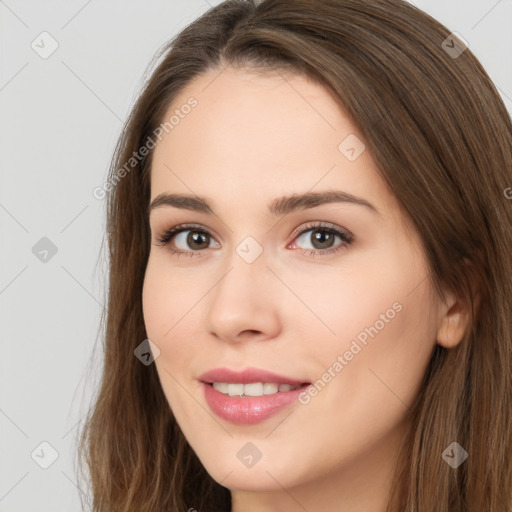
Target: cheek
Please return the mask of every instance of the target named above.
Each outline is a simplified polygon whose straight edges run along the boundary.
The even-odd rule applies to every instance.
[[[164,390],[169,397],[181,395],[182,389],[173,376],[183,385],[196,385],[193,374],[198,360],[204,353],[204,321],[203,310],[207,293],[215,281],[210,284],[204,273],[193,267],[189,268],[173,265],[165,251],[154,251],[150,255],[146,269],[142,293],[142,304],[144,321],[148,338],[159,347],[160,354],[155,362]]]
[[[150,256],[146,270],[142,294],[142,302],[144,321],[148,337],[160,349],[160,354],[155,363],[162,387],[171,408],[180,417],[185,415],[188,395],[183,393],[183,388],[179,385],[186,383],[188,378],[186,374],[189,369],[194,352],[190,347],[196,334],[191,331],[190,322],[194,313],[193,306],[198,301],[194,293],[185,293],[192,288],[186,287],[181,282],[180,273],[170,271],[169,264],[165,262],[165,257],[159,254],[155,256]]]
[[[169,272],[169,266],[165,264],[159,254],[157,258],[150,256],[145,275],[142,296],[142,304],[144,321],[148,338],[160,348],[160,355],[155,362],[163,382],[169,382],[169,376],[161,373],[164,368],[173,375],[176,373],[176,368],[187,368],[184,364],[190,356],[190,346],[184,342],[195,336],[190,331],[189,316],[193,314],[193,305],[197,300],[192,292],[187,295],[188,288],[176,278],[180,274]],[[189,329],[185,330],[188,324]]]
[[[347,417],[363,419],[368,431],[359,434],[370,439],[374,428],[381,428],[387,423],[388,427],[397,422],[414,401],[418,392],[435,343],[435,305],[428,280],[424,281],[413,290],[406,278],[399,281],[393,279],[385,283],[381,281],[378,286],[373,286],[363,298],[346,302],[346,308],[336,324],[341,333],[335,342],[329,342],[318,366],[321,380],[329,368],[336,375],[320,394],[318,405],[324,407],[334,424]],[[333,405],[344,404],[340,409]]]
[[[370,363],[376,379],[382,374],[382,384],[388,388],[390,393],[410,406],[414,401],[418,392],[435,345],[437,328],[435,310],[435,303],[432,299],[430,284],[425,281],[401,300],[404,309],[385,328],[382,332],[381,339],[373,346]]]
[[[191,288],[186,286],[178,279],[179,273],[173,272],[163,255],[151,253],[147,266],[144,280],[142,296],[143,315],[148,337],[154,336],[155,340],[172,339],[172,333],[180,318],[185,314],[189,300],[186,292]]]
[[[287,310],[289,325],[295,325],[299,322],[300,330],[309,333],[305,340],[311,340],[318,355],[324,354],[323,366],[328,366],[332,358],[351,349],[355,340],[362,347],[379,346],[388,350],[405,342],[411,334],[424,334],[429,324],[427,320],[429,307],[427,298],[423,295],[424,286],[419,286],[413,291],[412,282],[420,282],[424,274],[420,268],[407,268],[407,264],[387,266],[368,261],[352,267],[350,272],[340,271],[340,277],[332,276],[336,273],[331,269],[324,275],[315,275],[306,287],[297,277],[292,275],[286,276],[286,281],[298,294],[312,314],[303,314],[303,303]]]
[[[422,258],[412,253],[410,246],[389,245],[390,249],[358,262],[352,266],[350,272],[337,279],[324,282],[323,293],[309,296],[318,314],[331,331],[330,335],[326,329],[321,342],[310,346],[311,357],[315,362],[317,378],[329,380],[328,372],[336,374],[333,385],[327,385],[324,396],[356,405],[351,396],[360,396],[359,404],[366,402],[361,394],[364,389],[378,401],[388,398],[396,401],[399,396],[405,403],[412,403],[435,345],[436,321],[435,309],[436,303]]]

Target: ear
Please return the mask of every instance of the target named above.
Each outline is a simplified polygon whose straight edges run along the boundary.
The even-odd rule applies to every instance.
[[[452,293],[447,293],[447,297],[446,302],[442,302],[440,308],[440,321],[437,336],[437,343],[446,348],[453,348],[461,342],[470,323],[471,315],[471,303],[461,297],[456,296]],[[471,282],[473,301],[473,306],[476,314],[479,308],[481,300],[480,292],[473,277]]]
[[[453,348],[461,342],[469,323],[470,315],[470,306],[454,295],[449,294],[447,302],[442,304],[441,309],[441,318],[437,334],[437,343],[446,348]]]

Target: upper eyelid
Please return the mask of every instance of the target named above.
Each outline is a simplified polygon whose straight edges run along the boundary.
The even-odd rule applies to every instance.
[[[305,232],[316,229],[324,229],[328,230],[330,229],[337,232],[341,232],[352,239],[354,236],[349,230],[343,227],[330,222],[324,221],[310,221],[295,230],[292,235],[295,237]]]

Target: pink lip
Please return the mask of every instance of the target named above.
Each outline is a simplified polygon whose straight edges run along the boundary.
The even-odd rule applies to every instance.
[[[270,372],[254,368],[249,368],[242,372],[238,372],[223,368],[219,368],[204,373],[200,378],[207,403],[212,411],[221,418],[232,423],[241,424],[255,424],[268,418],[296,402],[299,395],[309,384],[299,380],[293,379]],[[286,392],[280,392],[270,395],[264,395],[260,397],[232,397],[218,391],[212,386],[211,382],[241,383],[245,384],[257,382],[295,385],[301,385],[297,389]]]

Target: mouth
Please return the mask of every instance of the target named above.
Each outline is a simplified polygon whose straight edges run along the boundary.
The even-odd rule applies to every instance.
[[[221,418],[232,423],[241,424],[254,424],[265,420],[287,407],[291,406],[297,401],[298,397],[311,383],[255,368],[249,368],[241,372],[238,372],[224,368],[219,368],[205,373],[200,378],[207,404],[214,413]]]

